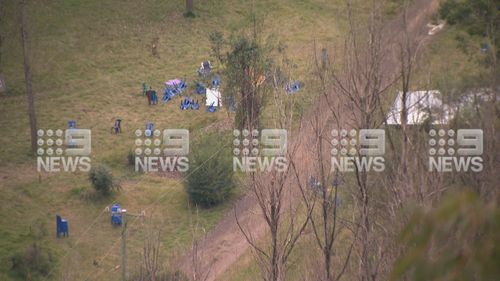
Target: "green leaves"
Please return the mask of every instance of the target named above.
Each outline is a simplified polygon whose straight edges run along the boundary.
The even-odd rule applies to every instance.
[[[438,207],[429,211],[421,210],[417,211],[401,234],[401,238],[407,247],[407,251],[399,258],[394,267],[391,276],[391,280],[400,280],[405,276],[412,280],[493,280],[500,275],[500,269],[496,265],[500,264],[500,247],[497,242],[500,237],[500,210],[495,202],[484,204],[474,193],[465,191],[445,199]]]
[[[202,137],[201,141],[195,144],[195,148],[192,149],[193,153],[190,157],[191,161],[186,184],[186,190],[190,198],[193,203],[207,207],[224,202],[229,196],[231,191],[234,187],[231,151],[231,147],[224,147],[222,142],[223,138],[219,135],[215,134],[211,134]]]

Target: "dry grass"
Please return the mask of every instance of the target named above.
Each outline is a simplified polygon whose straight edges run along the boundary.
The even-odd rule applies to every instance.
[[[148,108],[145,98],[141,96],[141,83],[144,81],[158,89],[163,81],[174,78],[184,78],[193,81],[198,63],[209,56],[208,33],[221,30],[228,35],[250,25],[248,13],[251,9],[251,1],[237,0],[219,1],[215,0],[201,1],[196,8],[197,18],[191,19],[182,18],[183,0],[163,1],[158,0],[138,1],[102,1],[53,0],[49,1],[29,1],[30,44],[38,124],[40,128],[66,128],[68,120],[75,119],[79,128],[92,129],[92,165],[103,163],[111,167],[114,175],[122,182],[122,189],[114,198],[93,199],[85,174],[79,173],[44,174],[39,177],[35,170],[35,160],[29,154],[29,128],[25,111],[24,80],[17,17],[19,9],[17,1],[2,1],[1,33],[4,38],[0,70],[6,79],[8,92],[0,95],[0,141],[5,144],[0,149],[0,252],[0,280],[14,278],[8,274],[10,254],[29,241],[29,227],[38,221],[45,223],[49,234],[47,242],[54,249],[60,264],[54,271],[55,277],[69,271],[75,281],[99,274],[98,280],[109,280],[119,275],[113,268],[118,265],[119,245],[112,246],[119,236],[119,230],[110,227],[108,214],[104,214],[92,224],[105,207],[114,201],[118,201],[133,213],[147,208],[156,225],[162,228],[165,251],[169,255],[186,247],[190,240],[189,221],[193,214],[187,207],[187,198],[180,182],[155,175],[136,175],[126,164],[126,155],[133,146],[133,130],[144,127],[147,121],[153,121],[156,128],[189,128],[196,139],[204,127],[226,119],[227,113],[179,112],[177,101]],[[254,1],[254,7],[265,33],[283,41],[288,47],[290,57],[298,63],[298,75],[308,74],[307,62],[311,56],[314,39],[327,45],[338,39],[342,17],[337,1],[316,0],[281,0],[277,1]],[[138,221],[132,224],[129,242],[130,266],[136,261],[142,246],[145,225]],[[59,213],[70,220],[70,238],[58,240],[54,237],[54,215]],[[207,229],[214,225],[228,205],[200,212],[201,225]],[[123,134],[118,136],[108,133],[116,117],[123,117]],[[159,58],[151,56],[151,44],[155,37],[159,37]],[[94,259],[99,260],[99,267],[92,264]],[[101,263],[101,259],[109,250],[109,254]]]

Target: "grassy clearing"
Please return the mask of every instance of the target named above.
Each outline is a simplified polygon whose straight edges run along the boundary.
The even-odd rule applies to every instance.
[[[185,78],[192,82],[200,61],[209,57],[208,33],[218,30],[227,34],[236,33],[250,24],[248,13],[252,8],[250,1],[236,0],[219,1],[210,0],[197,3],[195,19],[183,18],[184,1],[159,1],[73,0],[29,1],[29,20],[30,46],[38,122],[39,128],[66,128],[68,120],[75,119],[79,128],[92,129],[92,165],[107,164],[122,184],[122,190],[112,198],[94,200],[85,174],[37,174],[34,159],[29,154],[29,128],[25,110],[24,81],[18,22],[19,7],[16,0],[2,1],[1,33],[3,38],[0,72],[5,76],[8,92],[0,95],[0,141],[6,144],[0,148],[0,258],[0,280],[16,280],[9,273],[11,254],[30,242],[30,227],[42,222],[49,232],[45,242],[54,250],[58,263],[52,278],[56,280],[63,274],[69,274],[76,281],[88,276],[93,280],[111,280],[118,276],[115,266],[119,264],[119,247],[115,244],[120,230],[110,227],[108,214],[99,215],[112,201],[118,201],[133,213],[146,209],[153,223],[138,221],[130,224],[131,231],[129,240],[130,266],[137,264],[146,226],[153,224],[161,228],[165,251],[168,256],[187,247],[191,238],[190,221],[194,212],[188,208],[187,197],[180,182],[155,175],[136,175],[127,164],[126,155],[133,146],[133,130],[144,127],[147,121],[153,121],[156,128],[189,128],[196,139],[200,129],[227,118],[227,113],[179,112],[177,102],[148,108],[145,98],[141,96],[141,84],[143,80],[159,90],[163,81],[174,78]],[[308,73],[308,62],[313,50],[313,39],[326,45],[338,40],[344,15],[337,1],[315,0],[281,0],[277,1],[252,1],[264,34],[281,39],[288,47],[289,55],[297,64],[297,77]],[[199,212],[200,225],[208,231],[219,219],[228,205]],[[70,221],[70,239],[57,240],[54,236],[54,214],[60,214]],[[118,136],[108,134],[116,117],[123,117],[123,134]],[[151,56],[151,44],[157,36],[159,57]],[[93,266],[93,260],[98,260],[98,266]],[[302,92],[308,96],[307,88]]]

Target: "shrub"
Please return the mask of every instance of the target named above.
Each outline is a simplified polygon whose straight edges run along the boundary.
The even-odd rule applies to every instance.
[[[92,168],[89,172],[89,180],[95,190],[99,192],[104,195],[108,195],[116,186],[112,175],[110,169],[102,165]]]
[[[11,268],[13,272],[18,275],[24,279],[32,278],[35,276],[40,276],[47,277],[50,271],[53,264],[53,260],[51,252],[47,248],[41,247],[39,243],[35,242],[25,248],[17,252],[11,256],[12,267]]]
[[[194,12],[190,11],[186,12],[183,14],[184,17],[189,18],[195,18],[196,16],[196,14]]]
[[[186,190],[191,201],[196,204],[207,207],[218,204],[226,200],[229,196],[231,191],[234,187],[231,150],[227,148],[222,148],[222,144],[220,135],[211,134],[206,136],[199,142],[194,145],[192,156],[190,158],[190,171],[189,169],[186,185]]]

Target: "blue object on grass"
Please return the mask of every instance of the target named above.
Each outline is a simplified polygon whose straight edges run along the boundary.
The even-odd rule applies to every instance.
[[[206,111],[209,112],[213,113],[217,111],[216,105],[215,107],[213,102],[211,105],[207,107]]]
[[[172,99],[172,98],[176,96],[175,95],[172,89],[167,87],[166,89],[165,87],[164,94],[162,100],[165,103]]]
[[[122,211],[121,207],[119,203],[116,203],[112,205],[111,210],[111,224],[114,225],[121,225],[122,223]]]
[[[154,124],[151,122],[147,122],[146,126],[145,135],[149,137],[150,136],[152,135],[154,128]]]
[[[202,95],[206,94],[206,89],[204,85],[200,83],[196,83],[196,92],[198,95]]]
[[[212,80],[212,83],[213,87],[219,87],[220,85],[220,78],[217,74]]]
[[[185,89],[187,88],[187,83],[185,81],[181,81],[181,82],[178,87],[179,88],[181,92]]]
[[[186,96],[182,101],[181,99],[180,108],[182,110],[189,110],[190,108],[190,101],[188,97]]]
[[[195,110],[199,110],[199,104],[197,99],[196,101],[192,100],[191,103],[191,109]]]
[[[312,176],[310,176],[308,180],[308,183],[310,187],[316,189],[320,189],[321,185],[321,182],[320,184],[319,180]]]
[[[295,81],[291,83],[290,83],[285,86],[285,90],[286,90],[288,94],[296,93],[297,92],[301,90],[302,85],[299,81]]]
[[[76,121],[74,120],[69,120],[68,123],[68,129],[70,129],[71,130],[76,129]],[[76,142],[73,140],[74,139],[70,137],[68,140],[67,145],[68,147],[72,147],[76,145]]]
[[[61,234],[64,236],[69,236],[69,231],[68,222],[66,219],[62,219],[61,216],[57,215],[56,216],[56,232],[57,232],[56,236],[59,238]]]

